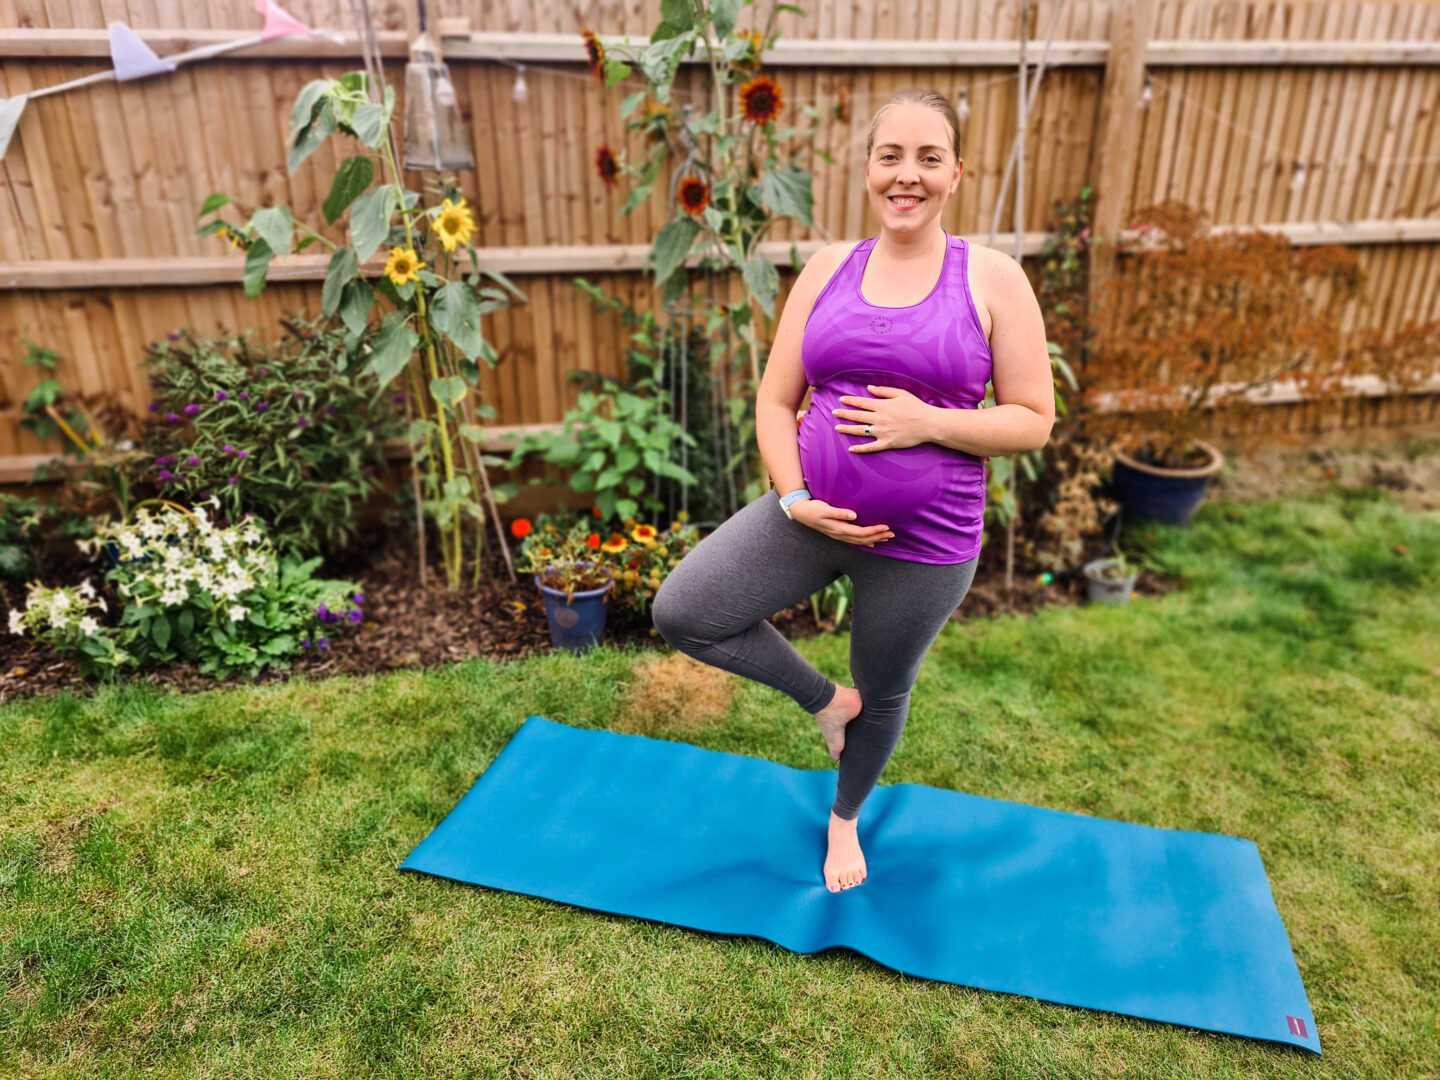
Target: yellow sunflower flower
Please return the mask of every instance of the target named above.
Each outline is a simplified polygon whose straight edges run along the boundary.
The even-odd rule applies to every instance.
[[[418,280],[418,272],[425,265],[411,248],[394,247],[390,250],[383,272],[395,286],[401,286],[410,281]]]
[[[467,208],[465,199],[461,198],[454,204],[448,198],[442,202],[440,211],[434,220],[432,230],[438,237],[446,252],[453,252],[457,246],[467,245],[476,227],[471,211]]]

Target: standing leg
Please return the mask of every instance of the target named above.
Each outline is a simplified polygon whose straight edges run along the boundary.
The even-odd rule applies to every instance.
[[[931,565],[859,553],[848,565],[854,587],[851,639],[851,670],[863,703],[861,713],[848,725],[830,823],[830,851],[825,870],[827,886],[844,888],[864,880],[865,870],[856,832],[859,807],[875,786],[903,731],[908,715],[910,693],[929,648],[969,590],[979,558],[961,564]]]
[[[819,590],[837,575],[847,546],[785,516],[775,492],[769,491],[747,504],[703,540],[673,568],[653,599],[652,614],[656,629],[669,644],[700,661],[739,674],[786,693],[812,715],[829,705],[838,688],[804,659],[767,618]]]

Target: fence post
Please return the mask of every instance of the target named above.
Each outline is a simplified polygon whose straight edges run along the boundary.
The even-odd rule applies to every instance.
[[[1126,200],[1135,175],[1135,158],[1139,132],[1137,109],[1144,74],[1146,51],[1154,26],[1156,0],[1136,0],[1132,3],[1118,3],[1111,6],[1110,47],[1104,72],[1100,116],[1095,144],[1094,188],[1097,194],[1090,243],[1089,294],[1093,328],[1103,337],[1113,313],[1097,307],[1116,271],[1118,253],[1117,236],[1122,226]]]

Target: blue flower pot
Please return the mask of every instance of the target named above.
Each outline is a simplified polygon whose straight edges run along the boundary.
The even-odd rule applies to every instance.
[[[598,588],[574,592],[567,601],[566,592],[542,584],[538,573],[533,579],[543,597],[552,644],[555,648],[581,652],[601,643],[608,607],[606,594],[615,586],[613,580]]]
[[[1190,469],[1173,469],[1160,467],[1136,460],[1119,447],[1114,448],[1115,461],[1113,469],[1112,482],[1117,500],[1122,503],[1128,515],[1148,518],[1168,525],[1183,526],[1187,524],[1203,499],[1211,478],[1219,472],[1225,462],[1222,453],[1211,445],[1197,440],[1197,444],[1211,454],[1211,461],[1206,465]]]

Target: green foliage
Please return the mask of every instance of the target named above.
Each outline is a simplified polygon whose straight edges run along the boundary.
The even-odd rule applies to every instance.
[[[380,484],[378,472],[386,467],[385,442],[404,433],[401,419],[372,374],[350,373],[346,336],[324,320],[301,316],[287,322],[282,339],[264,348],[253,341],[254,332],[213,338],[188,331],[152,344],[144,364],[151,372],[160,413],[184,422],[159,424],[152,441],[157,454],[149,475],[167,497],[193,503],[215,495],[228,518],[251,513],[265,521],[273,544],[288,555],[340,547],[355,536],[358,510]]]
[[[40,508],[36,500],[0,493],[0,578],[10,581],[24,581],[36,573],[37,567],[31,546],[38,540]]]

